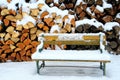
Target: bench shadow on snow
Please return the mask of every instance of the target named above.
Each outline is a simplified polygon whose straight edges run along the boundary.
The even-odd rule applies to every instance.
[[[103,71],[99,69],[99,67],[98,66],[93,68],[93,67],[88,66],[90,67],[82,66],[76,66],[72,67],[74,66],[69,67],[71,66],[67,67],[63,66],[59,67],[52,66],[48,66],[46,67],[41,69],[40,71],[40,75],[49,76],[92,76],[96,77],[99,76],[103,76]]]

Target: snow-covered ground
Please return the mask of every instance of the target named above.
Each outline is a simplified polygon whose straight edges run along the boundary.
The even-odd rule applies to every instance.
[[[62,66],[66,65],[75,66],[75,67],[46,67],[43,69],[41,69],[41,73],[39,76],[36,72],[36,65],[34,61],[30,62],[14,62],[0,63],[0,80],[120,80],[120,56],[112,55],[111,56],[111,63],[108,63],[107,66],[107,75],[105,76],[102,75],[102,70],[101,70],[98,68],[89,68],[85,67],[83,68],[82,66],[86,66],[85,65],[97,67],[99,66],[99,63],[86,63],[70,62],[47,62],[46,65],[64,65]],[[77,66],[81,66],[82,67],[76,67]]]

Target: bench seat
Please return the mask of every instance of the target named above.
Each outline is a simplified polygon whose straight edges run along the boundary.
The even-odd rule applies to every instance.
[[[81,50],[83,51],[79,50],[44,50],[40,53],[35,53],[32,55],[32,59],[34,60],[49,61],[55,61],[53,60],[58,61],[89,61],[92,62],[90,61],[97,62],[104,61],[109,62],[110,60],[110,55],[106,52],[103,54],[100,53],[100,50]]]

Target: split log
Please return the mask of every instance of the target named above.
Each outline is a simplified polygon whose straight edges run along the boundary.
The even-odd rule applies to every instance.
[[[111,41],[109,44],[112,49],[113,49],[117,48],[118,44],[116,41]]]
[[[75,10],[76,14],[79,14],[84,10],[80,7],[82,6],[76,6]]]
[[[19,52],[20,54],[20,56],[24,56],[26,54],[26,50],[24,49]]]
[[[1,32],[3,28],[0,24],[0,32]]]
[[[101,5],[102,7],[103,1],[101,0],[97,0],[96,3],[96,5]]]
[[[7,54],[12,52],[12,50],[10,48],[6,50],[5,49],[4,53]]]
[[[24,29],[23,28],[22,33],[29,33],[29,29]]]
[[[42,29],[44,27],[44,23],[39,23],[37,24],[38,28]]]
[[[25,48],[26,51],[32,48],[34,46],[30,45],[27,45]]]
[[[51,23],[53,19],[49,17],[48,18],[44,18],[44,22],[49,26],[50,26],[49,23],[50,25],[50,21]]]
[[[25,48],[25,44],[21,43],[17,43],[16,46],[21,49],[21,50]]]
[[[18,20],[12,15],[7,15],[5,18],[11,21],[16,22]]]
[[[2,54],[1,53],[0,58],[5,59],[6,58],[6,54]]]
[[[65,15],[62,20],[63,20],[64,23],[66,19],[69,19],[68,15]]]
[[[11,9],[9,10],[9,14],[16,16],[14,15],[16,15],[16,11]]]
[[[9,34],[8,32],[5,36],[4,40],[6,41],[7,40],[11,38],[10,32]]]
[[[45,3],[49,5],[50,4],[54,2],[54,0],[45,0]]]
[[[2,54],[3,50],[1,48],[0,51],[0,56]]]
[[[19,32],[15,32],[15,30],[12,34],[12,38],[18,38],[19,34],[20,36]]]
[[[11,48],[10,47],[9,45],[3,45],[2,48],[3,52],[4,51]]]
[[[71,18],[70,24],[71,22],[71,26],[75,27],[76,25],[74,17],[72,20]]]
[[[0,37],[3,38],[6,34],[7,33],[0,33]]]
[[[42,19],[47,15],[50,13],[48,11],[44,11],[40,16],[41,20]]]
[[[21,43],[23,41],[27,38],[29,34],[27,33],[23,33],[21,37],[20,38]]]
[[[10,1],[12,0],[7,0],[8,3],[12,2]]]
[[[11,22],[11,26],[16,27],[16,22]]]
[[[16,54],[17,53],[12,53],[11,56],[15,58]]]
[[[11,40],[15,43],[16,43],[21,40],[18,38],[11,38]]]
[[[26,56],[31,56],[31,51],[29,49],[26,53]]]
[[[38,4],[38,9],[41,10],[44,5],[45,4],[40,4],[42,3]]]
[[[6,30],[6,32],[11,33],[15,32],[14,31],[14,27],[13,26],[9,26]]]
[[[17,47],[11,44],[10,45],[10,49],[13,50]]]
[[[46,33],[49,31],[49,27],[48,26],[44,26],[43,29]]]
[[[37,30],[37,28],[35,27],[30,29],[30,34],[35,34]]]
[[[31,11],[30,15],[33,16],[37,17],[39,13],[39,10],[37,9],[31,9]]]
[[[71,32],[72,29],[70,24],[67,23],[64,28],[68,31],[66,32]]]
[[[80,16],[80,18],[81,20],[85,18],[86,14],[84,11],[82,11],[79,16]]]
[[[18,25],[16,28],[16,30],[20,31],[24,30],[23,29],[22,25]]]
[[[27,24],[29,28],[33,28],[34,26],[35,25],[31,22],[28,22]]]
[[[1,11],[1,15],[4,16],[9,14],[9,10],[8,9],[4,9]]]
[[[15,48],[14,52],[16,53],[21,51],[21,48]]]
[[[24,30],[25,29],[29,29],[29,27],[26,23],[25,25],[23,25]]]
[[[22,61],[20,56],[17,52],[16,57],[16,61]]]
[[[117,49],[117,54],[120,54],[120,45]]]
[[[60,33],[67,33],[67,30],[63,28],[61,30],[60,28]]]
[[[30,44],[31,42],[32,41],[28,38],[23,41],[24,45],[26,45],[26,46]]]
[[[112,16],[106,15],[108,16],[103,17],[102,19],[106,24],[106,22],[110,22],[114,20],[113,19]]]
[[[36,48],[32,48],[31,50],[31,54],[34,54],[32,53],[36,52]]]
[[[44,32],[41,30],[37,30],[36,34],[37,38],[39,35],[40,34]]]
[[[35,40],[37,37],[37,35],[35,34],[31,34],[30,37],[31,40]]]
[[[23,18],[22,14],[19,13],[14,17],[18,20],[22,20]]]
[[[31,44],[35,49],[40,43],[41,42],[36,41],[32,41]]]
[[[5,43],[5,44],[10,45],[11,43],[11,45],[15,43],[11,40],[7,40]]]
[[[4,19],[3,21],[5,26],[8,26],[10,22],[9,21],[8,19]]]

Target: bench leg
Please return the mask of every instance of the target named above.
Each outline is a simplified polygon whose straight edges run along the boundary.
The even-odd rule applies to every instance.
[[[39,60],[36,61],[37,73],[40,74],[40,71],[39,70],[43,67],[44,69],[45,65],[45,61],[42,61],[41,65],[39,65]]]
[[[103,65],[101,61],[100,64],[100,69],[102,69]]]
[[[106,63],[103,63],[103,74],[105,77],[106,73]]]
[[[37,60],[36,62],[37,72],[39,75],[39,61]]]

